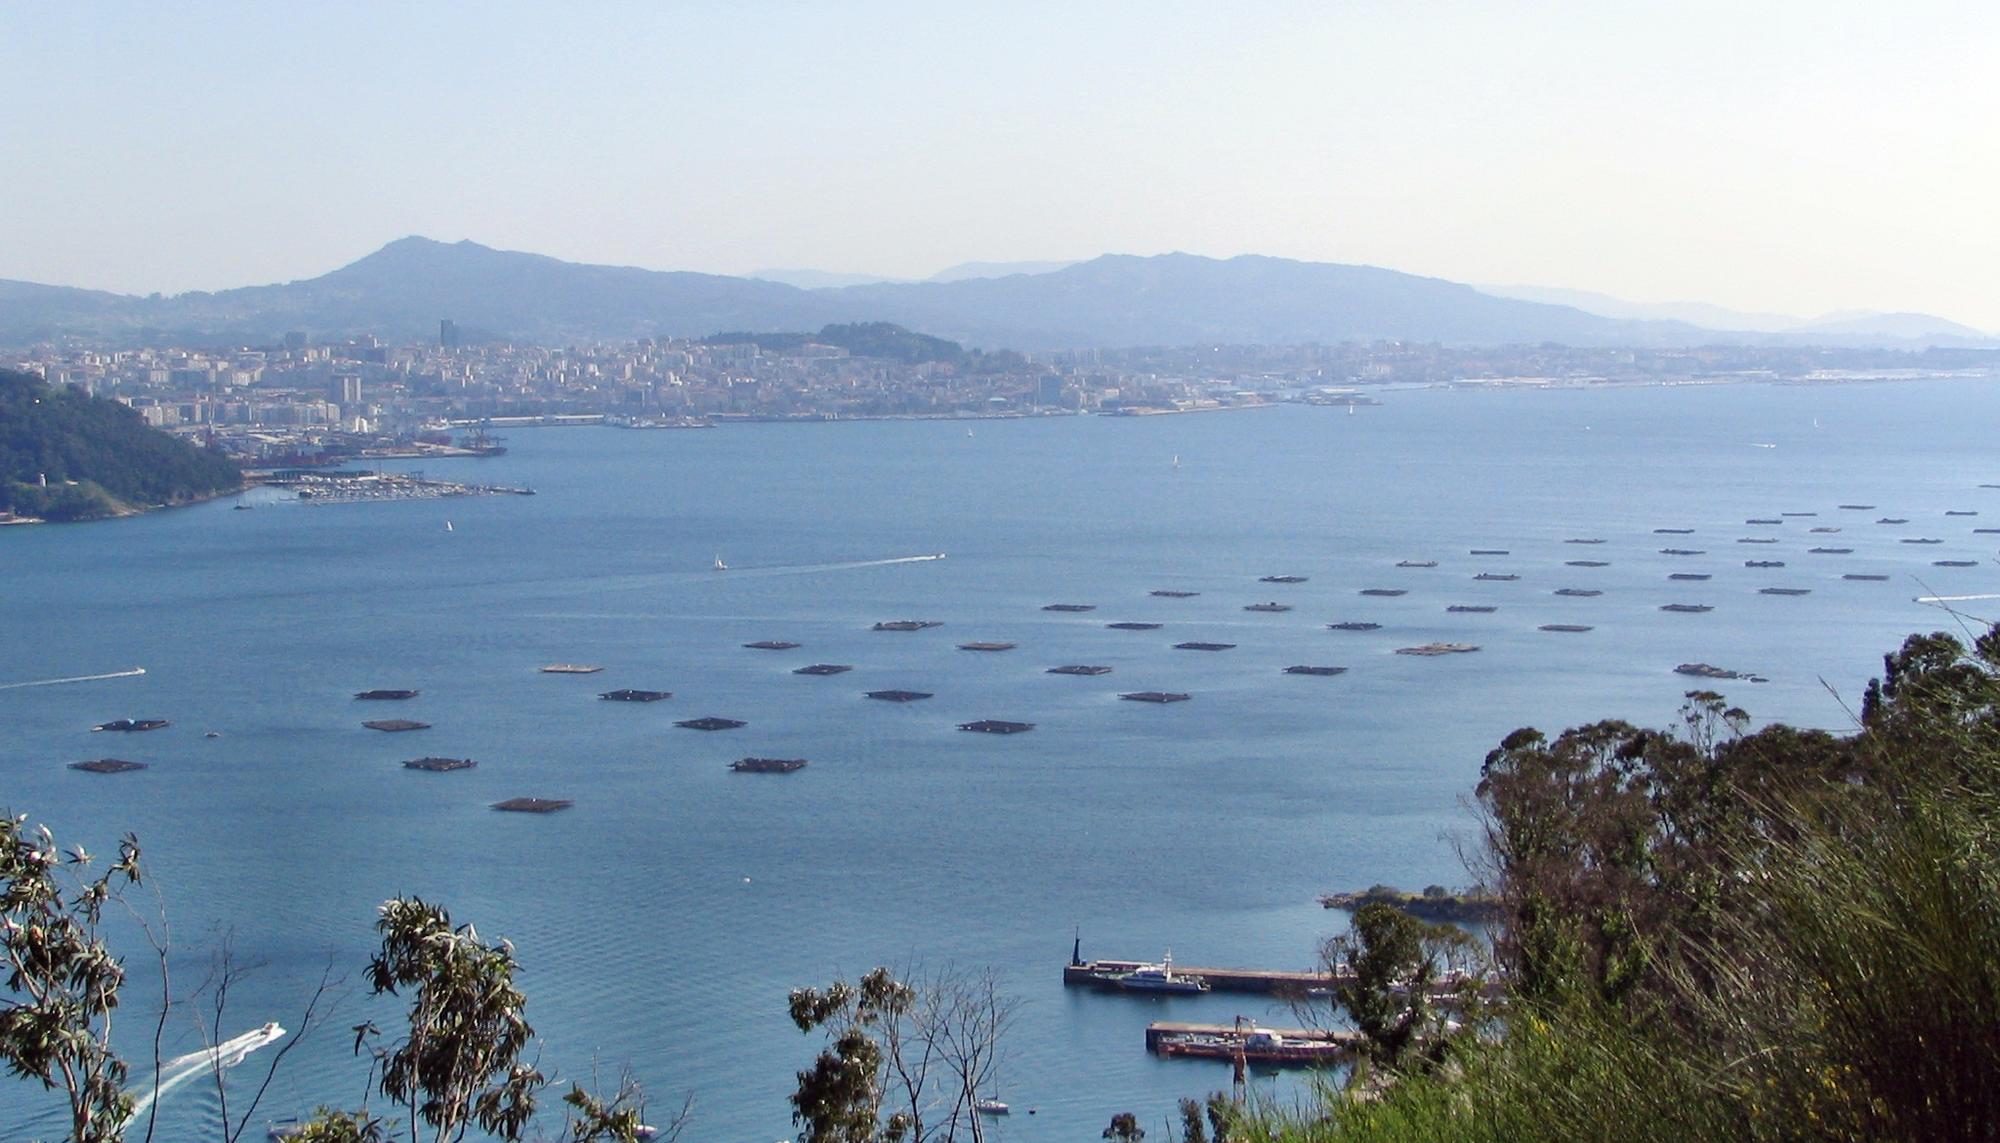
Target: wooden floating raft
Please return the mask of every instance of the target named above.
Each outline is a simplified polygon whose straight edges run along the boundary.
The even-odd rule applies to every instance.
[[[1345,621],[1327,624],[1328,629],[1343,631],[1368,631],[1379,630],[1382,625],[1376,622],[1360,621]]]
[[[1565,633],[1577,633],[1588,632],[1595,629],[1592,625],[1558,623],[1540,625],[1538,629],[1542,631]]]
[[[388,700],[405,700],[416,697],[420,692],[413,689],[374,689],[355,693],[353,697],[357,700],[383,701]]]
[[[1001,652],[1015,649],[1016,644],[1008,642],[968,642],[957,645],[958,650],[980,652]]]
[[[1283,668],[1283,673],[1294,675],[1321,676],[1335,676],[1346,672],[1348,668],[1341,666],[1294,665]]]
[[[1711,573],[1669,573],[1668,579],[1674,581],[1706,581],[1712,578]]]
[[[1418,646],[1395,649],[1395,654],[1427,657],[1471,653],[1481,649],[1478,645],[1442,642],[1434,642]]]
[[[1171,692],[1143,691],[1123,693],[1118,696],[1122,700],[1160,704],[1164,704],[1188,701],[1192,696],[1187,693]]]
[[[1610,566],[1609,561],[1595,560],[1571,560],[1565,562],[1565,566],[1591,568],[1605,567]]]
[[[68,763],[68,768],[86,772],[104,774],[126,773],[146,769],[148,764],[111,757]]]
[[[942,621],[916,620],[893,620],[877,622],[873,625],[872,630],[879,631],[919,631],[942,626]]]
[[[1005,735],[1017,734],[1034,729],[1035,724],[1002,720],[977,720],[970,722],[958,724],[957,729],[970,732]]]
[[[1113,669],[1107,665],[1065,665],[1048,668],[1045,673],[1061,675],[1080,676],[1099,676],[1111,673]]]
[[[1673,603],[1660,606],[1659,610],[1678,613],[1705,613],[1714,610],[1711,605]]]
[[[1447,606],[1446,611],[1452,613],[1492,613],[1499,609],[1494,605],[1468,605],[1456,604]]]
[[[1518,574],[1506,573],[1487,573],[1483,572],[1472,577],[1478,581],[1487,581],[1508,582],[1517,581],[1521,578]]]
[[[1198,596],[1200,592],[1182,590],[1164,589],[1157,589],[1149,591],[1150,596],[1165,598],[1190,598]]]
[[[1279,584],[1295,584],[1307,582],[1307,577],[1295,575],[1267,575],[1260,578],[1259,582]]]
[[[600,694],[599,699],[608,701],[648,703],[671,698],[671,692],[663,691],[628,689],[620,689]]]
[[[386,732],[402,732],[429,729],[431,724],[406,719],[369,720],[361,724],[366,728]]]
[[[1593,597],[1602,595],[1603,591],[1596,589],[1566,588],[1555,589],[1554,595],[1569,597]]]
[[[1041,610],[1051,612],[1074,613],[1088,612],[1095,610],[1095,605],[1081,604],[1058,603],[1043,606]]]
[[[763,640],[742,644],[745,649],[771,650],[776,651],[796,649],[801,645],[797,642],[777,640]]]
[[[706,731],[713,731],[738,728],[747,725],[745,721],[709,716],[699,718],[677,721],[674,725],[684,728]]]
[[[1156,630],[1161,628],[1163,624],[1150,622],[1121,622],[1106,623],[1107,629],[1134,631]]]
[[[1221,651],[1235,648],[1237,644],[1193,641],[1174,644],[1174,649],[1201,651]]]
[[[493,803],[491,808],[498,811],[525,813],[551,813],[572,807],[574,803],[569,799],[559,799],[532,797],[516,797]]]
[[[1293,610],[1291,606],[1278,603],[1274,601],[1255,603],[1245,606],[1242,610],[1254,612],[1281,613]]]
[[[865,697],[876,700],[900,703],[916,701],[933,697],[932,693],[892,689],[866,692]]]
[[[565,663],[556,663],[543,666],[539,669],[541,673],[582,675],[598,673],[602,671],[604,667],[596,665]]]
[[[806,759],[787,759],[752,757],[746,757],[730,764],[729,769],[735,772],[746,773],[792,773],[804,767],[809,763]]]
[[[792,673],[800,675],[815,676],[830,676],[845,673],[853,669],[851,665],[824,663],[818,663],[794,669]]]
[[[1395,588],[1365,588],[1360,590],[1358,594],[1365,596],[1378,597],[1395,597],[1407,594],[1407,589]]]
[[[410,769],[431,772],[449,772],[473,768],[478,764],[475,760],[467,758],[423,757],[404,761],[401,766]]]

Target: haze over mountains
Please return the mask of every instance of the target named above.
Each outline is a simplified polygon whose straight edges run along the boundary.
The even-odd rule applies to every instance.
[[[450,318],[471,335],[551,343],[656,336],[703,336],[724,330],[810,330],[832,323],[886,321],[979,347],[1038,351],[1089,347],[1398,340],[1463,345],[1542,343],[1653,346],[1740,342],[1846,345],[2000,345],[1976,331],[1923,315],[1878,315],[1769,329],[1777,315],[1734,315],[1718,309],[1653,310],[1593,294],[1514,290],[1523,297],[1385,269],[1248,255],[1221,260],[1186,254],[1104,256],[1082,263],[966,264],[922,282],[854,281],[855,276],[821,275],[818,289],[757,278],[570,263],[540,255],[408,237],[319,278],[216,292],[145,297],[0,280],[0,343],[17,344],[71,334],[121,340],[258,343],[298,329],[320,338],[367,332],[396,340],[432,337],[440,318]],[[766,272],[809,284],[817,272]]]

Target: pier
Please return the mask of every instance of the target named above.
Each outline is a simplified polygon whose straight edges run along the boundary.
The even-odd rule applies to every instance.
[[[1209,1036],[1227,1039],[1239,1039],[1245,1036],[1245,1029],[1238,1024],[1171,1022],[1153,1022],[1146,1027],[1145,1045],[1148,1052],[1158,1053],[1161,1041],[1169,1037],[1196,1036]],[[1275,1033],[1284,1040],[1338,1045],[1350,1051],[1364,1038],[1356,1031],[1289,1028],[1269,1028],[1255,1024],[1257,1030]]]
[[[1309,990],[1330,988],[1341,981],[1326,973],[1314,971],[1298,972],[1275,970],[1185,966],[1175,963],[1175,974],[1202,978],[1213,991],[1261,994],[1306,994]],[[1115,977],[1146,966],[1149,962],[1116,960],[1095,960],[1064,965],[1063,983],[1067,986],[1116,987]]]

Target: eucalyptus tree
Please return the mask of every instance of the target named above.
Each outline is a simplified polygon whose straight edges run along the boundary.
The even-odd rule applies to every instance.
[[[80,846],[61,852],[46,827],[27,828],[25,816],[0,816],[0,953],[7,970],[7,996],[0,996],[0,1057],[13,1075],[39,1081],[45,1089],[62,1088],[68,1101],[71,1143],[118,1143],[134,1103],[124,1088],[128,1067],[112,1048],[112,1027],[126,973],[101,936],[103,910],[126,888],[141,883],[140,846],[129,833],[120,841],[117,859],[92,876],[93,858]]]
[[[975,1105],[993,1081],[1001,1040],[1012,1019],[1014,1001],[1000,994],[990,974],[946,971],[901,982],[888,968],[877,967],[855,983],[839,979],[826,989],[798,988],[789,995],[789,1014],[802,1033],[824,1028],[828,1041],[809,1069],[799,1072],[791,1103],[804,1143],[926,1143],[959,1139],[984,1140],[984,1126]]]

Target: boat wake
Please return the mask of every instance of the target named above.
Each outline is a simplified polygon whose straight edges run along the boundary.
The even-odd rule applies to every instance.
[[[270,1022],[256,1029],[207,1048],[176,1057],[162,1064],[157,1075],[157,1084],[135,1085],[134,1089],[144,1093],[135,1101],[130,1122],[134,1121],[158,1100],[194,1080],[239,1065],[253,1052],[282,1038],[287,1032],[277,1022]]]
[[[945,553],[928,554],[869,560],[800,565],[782,565],[730,568],[728,574],[732,576],[755,575],[785,575],[808,574],[945,560]]]
[[[0,690],[4,690],[57,685],[131,677],[143,675],[147,672],[142,666],[126,670],[99,674],[38,680],[6,684],[0,684]]]
[[[1915,598],[1913,602],[1929,604],[1974,601],[2000,599],[2000,593],[1985,593],[1983,594],[1948,595],[1921,596]]]

